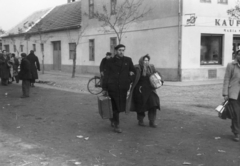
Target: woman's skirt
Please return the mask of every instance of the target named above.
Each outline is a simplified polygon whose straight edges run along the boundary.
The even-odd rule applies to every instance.
[[[135,104],[136,112],[144,112],[149,110],[155,107],[155,108],[160,110],[160,101],[158,95],[150,88],[149,88],[146,86],[137,85],[134,90],[133,95],[133,101]]]

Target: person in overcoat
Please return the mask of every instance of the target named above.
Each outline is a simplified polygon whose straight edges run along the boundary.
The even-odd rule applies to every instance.
[[[19,60],[16,58],[14,53],[12,53],[11,57],[12,55],[13,65],[13,74],[12,81],[14,81],[14,77],[17,83],[19,82],[18,74]]]
[[[155,89],[151,86],[149,78],[151,74],[156,73],[156,72],[160,75],[162,84],[164,82],[161,74],[155,69],[154,65],[150,64],[149,65],[150,57],[147,53],[147,55],[143,56],[139,59],[139,64],[135,66],[136,76],[131,88],[126,107],[127,111],[132,111],[137,113],[138,125],[141,126],[146,126],[144,123],[145,112],[148,112],[149,126],[155,128],[157,127],[156,120],[157,109],[158,110],[160,110],[160,100],[158,95]]]
[[[107,60],[109,60],[111,58],[112,54],[113,53],[107,52],[106,55],[102,60],[100,64],[100,68],[99,66],[101,76],[103,77],[104,75],[105,69],[106,71],[106,66]]]
[[[4,49],[2,52],[2,56],[0,56],[0,65],[1,69],[0,71],[1,71],[0,75],[1,79],[1,84],[5,86],[7,86],[9,82],[10,72],[10,67],[9,65],[10,59],[6,51]]]
[[[107,92],[111,98],[113,113],[113,118],[109,120],[111,121],[111,126],[114,127],[114,131],[118,133],[121,133],[122,131],[119,127],[119,113],[121,112],[125,112],[126,110],[126,103],[127,93],[130,87],[130,84],[132,81],[131,77],[134,75],[135,71],[132,60],[130,57],[124,56],[125,46],[121,44],[120,44],[115,47],[116,52],[117,52],[115,56],[107,61],[106,66],[106,70],[103,82],[103,88],[104,92],[108,91]]]
[[[31,50],[29,56],[28,54],[27,58],[30,62],[31,66],[32,79],[31,80],[31,87],[34,87],[35,80],[38,79],[38,74],[37,70],[40,71],[40,66],[39,61],[37,56],[35,55],[33,50]]]
[[[223,89],[222,94],[225,100],[229,100],[229,104],[231,104],[233,108],[234,114],[232,115],[234,115],[231,121],[231,129],[234,135],[233,140],[239,142],[240,124],[240,80],[240,51],[237,51],[236,56],[234,61],[229,63],[228,64],[226,68],[223,85]]]
[[[25,53],[21,53],[22,60],[21,61],[20,67],[19,78],[20,79],[22,80],[22,93],[23,93],[21,97],[21,98],[25,98],[29,97],[30,87],[30,82],[32,78],[31,67],[30,61],[27,59],[27,55]]]

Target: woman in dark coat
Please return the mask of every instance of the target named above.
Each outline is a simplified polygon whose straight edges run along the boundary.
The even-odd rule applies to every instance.
[[[0,68],[1,68],[0,70],[1,84],[7,86],[8,84],[9,79],[10,75],[10,65],[9,67],[10,58],[7,54],[5,50],[1,51],[4,53],[0,56]]]
[[[141,57],[139,61],[139,65],[135,65],[136,73],[136,77],[131,89],[130,94],[128,98],[126,110],[127,108],[127,111],[133,111],[137,113],[138,124],[141,126],[145,126],[144,122],[143,120],[145,116],[145,112],[148,112],[149,126],[154,128],[157,127],[156,122],[155,124],[156,118],[156,113],[157,109],[160,110],[160,101],[156,91],[151,85],[149,79],[150,75],[157,72],[162,77],[160,73],[156,71],[156,70],[154,66],[149,64],[150,56],[148,55],[144,55],[146,56]],[[163,84],[163,79],[162,82]]]
[[[35,55],[33,50],[31,50],[29,56],[28,54],[27,58],[30,62],[31,66],[32,79],[31,80],[31,86],[34,87],[35,80],[38,79],[38,74],[37,70],[40,71],[40,66],[39,61],[37,56]]]

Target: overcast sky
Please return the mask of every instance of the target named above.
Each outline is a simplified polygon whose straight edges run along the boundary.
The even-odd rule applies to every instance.
[[[44,9],[58,5],[66,4],[67,2],[67,0],[0,0],[0,28],[1,28],[6,31],[10,29],[16,25],[20,22],[25,18],[32,14],[34,12],[39,10]]]

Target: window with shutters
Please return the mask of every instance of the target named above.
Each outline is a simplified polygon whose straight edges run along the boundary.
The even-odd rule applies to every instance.
[[[113,57],[115,54],[115,49],[114,49],[117,44],[117,38],[116,37],[112,37],[111,39],[110,37],[110,51],[112,54]]]
[[[89,19],[92,19],[94,16],[94,0],[89,0]]]
[[[94,42],[95,44],[94,39],[90,39],[92,40],[89,40],[89,61],[94,61],[95,59],[95,46]]]
[[[74,59],[74,57],[76,54],[76,43],[69,43],[69,59]]]

